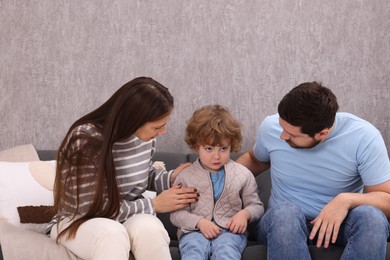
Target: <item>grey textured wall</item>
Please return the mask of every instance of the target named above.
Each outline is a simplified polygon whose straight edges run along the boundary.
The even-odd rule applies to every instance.
[[[390,146],[389,84],[390,80],[390,0],[320,0],[214,1],[207,0],[197,1],[169,0],[154,1],[134,0],[81,1],[77,0],[36,0],[22,1],[0,0],[0,138],[0,150],[20,144],[32,143],[39,149],[56,149],[71,123],[82,115],[98,106],[119,87],[132,78],[143,75],[155,78],[170,89],[175,98],[176,106],[169,125],[169,133],[159,138],[159,151],[189,151],[183,140],[185,122],[195,109],[206,104],[218,103],[228,106],[233,114],[244,124],[244,150],[252,145],[258,125],[265,116],[276,112],[277,103],[287,91],[301,82],[317,80],[332,89],[339,98],[340,110],[351,112],[370,121],[382,132],[388,147]]]

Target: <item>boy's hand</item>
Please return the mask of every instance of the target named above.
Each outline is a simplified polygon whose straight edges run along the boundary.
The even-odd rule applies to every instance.
[[[222,229],[214,223],[209,220],[208,220],[204,218],[200,219],[197,225],[201,232],[204,236],[205,238],[210,239],[216,238],[220,233]]]
[[[240,211],[233,216],[228,223],[227,227],[232,233],[236,234],[240,234],[245,233],[245,232],[247,228],[248,222],[250,219],[250,213],[246,210],[244,209]]]

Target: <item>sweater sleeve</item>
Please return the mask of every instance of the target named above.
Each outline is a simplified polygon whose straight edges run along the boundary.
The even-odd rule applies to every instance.
[[[159,193],[166,189],[170,188],[170,178],[172,171],[168,171],[164,168],[157,169],[154,165],[153,167],[153,163],[151,160],[149,168],[149,173],[148,190],[155,191]]]
[[[123,222],[133,215],[138,214],[155,214],[155,212],[153,208],[151,199],[149,198],[138,198],[140,199],[132,200],[133,201],[126,200],[122,200],[120,210],[120,212],[117,218],[116,218],[119,222]]]
[[[133,215],[136,214],[154,214],[156,213],[153,207],[152,203],[152,199],[140,197],[135,199],[131,198],[122,200],[121,204],[120,213],[117,218],[118,221],[123,222]],[[171,173],[164,168],[157,169],[153,164],[153,162],[150,162],[149,171],[148,186],[147,190],[155,191],[158,193],[171,187],[169,181]]]
[[[249,170],[245,169],[246,173],[244,174],[247,176],[247,180],[245,184],[246,185],[242,187],[241,194],[243,204],[243,208],[249,211],[251,216],[250,222],[252,222],[258,220],[264,213],[264,208],[263,203],[260,199],[258,193],[258,187],[255,179],[253,175]]]
[[[176,211],[175,211],[170,214],[170,219],[173,225],[180,229],[184,229],[189,231],[196,230],[197,230],[196,226],[199,221],[202,217],[202,216],[195,214],[191,213],[191,205],[187,207]],[[181,184],[183,188],[188,187],[188,183],[186,182],[184,178],[181,178],[181,174],[179,174],[176,179],[173,185],[175,185],[181,183]]]

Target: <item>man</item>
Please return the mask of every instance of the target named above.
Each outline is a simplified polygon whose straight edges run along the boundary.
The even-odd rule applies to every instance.
[[[258,223],[258,242],[267,245],[269,259],[310,259],[308,244],[327,247],[331,244],[346,246],[341,259],[385,259],[387,240],[389,233],[389,223],[386,217],[390,217],[390,163],[385,144],[379,131],[368,122],[351,114],[337,112],[338,104],[335,95],[327,88],[316,82],[306,82],[292,89],[281,101],[278,106],[278,114],[266,117],[260,126],[255,143],[252,149],[236,160],[247,167],[256,175],[270,167],[272,187],[268,210]]]

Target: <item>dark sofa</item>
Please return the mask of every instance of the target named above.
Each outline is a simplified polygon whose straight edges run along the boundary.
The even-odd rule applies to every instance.
[[[251,223],[248,228],[249,235],[248,238],[248,245],[243,254],[241,259],[253,260],[267,259],[266,246],[256,244],[255,239],[255,227],[256,223]],[[192,162],[197,158],[195,154],[174,153],[162,152],[157,152],[152,160],[157,161],[164,161],[167,169],[173,169],[183,162]],[[312,259],[319,260],[325,260],[340,259],[344,248],[337,246],[332,246],[326,249],[313,246],[309,246],[309,248]],[[171,243],[170,247],[172,258],[173,260],[180,259],[179,251],[177,247],[178,243],[176,235],[176,228],[171,223],[169,219],[169,214],[158,214],[158,216],[164,224],[171,238]],[[256,178],[259,188],[259,194],[266,207],[267,205],[268,199],[270,192],[271,184],[269,172],[265,172]],[[55,150],[38,150],[38,154],[41,160],[51,160],[55,159]],[[390,260],[390,253],[389,242],[388,246],[386,259]],[[0,260],[3,260],[3,256],[0,250]],[[238,155],[233,155],[232,158],[236,159]]]

